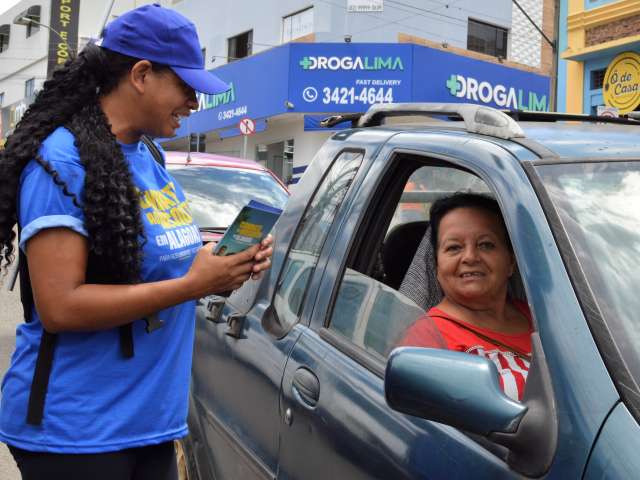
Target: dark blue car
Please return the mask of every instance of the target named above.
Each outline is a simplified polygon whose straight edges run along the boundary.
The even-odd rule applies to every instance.
[[[313,159],[276,226],[273,267],[261,281],[248,282],[229,297],[203,298],[198,313],[189,422],[191,435],[182,442],[189,479],[378,479],[611,478],[640,478],[640,198],[640,126],[551,114],[507,114],[481,106],[416,104],[375,106],[365,116],[351,116],[356,128],[335,133]],[[498,200],[517,259],[519,297],[529,305],[534,319],[533,358],[522,402],[512,400],[499,389],[495,366],[484,358],[453,351],[421,348],[395,348],[406,329],[426,310],[402,287],[428,224],[428,207],[435,198],[460,190],[489,193]],[[412,115],[404,124],[396,122],[401,115]]]

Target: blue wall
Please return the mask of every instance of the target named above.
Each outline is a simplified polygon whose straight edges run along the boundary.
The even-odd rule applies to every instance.
[[[558,47],[557,51],[558,59],[558,65],[556,95],[556,111],[561,112],[566,112],[567,70],[567,61],[560,58],[560,54],[566,50],[568,42],[567,37],[568,0],[560,0],[559,18]]]
[[[589,10],[595,8],[611,3],[614,3],[620,0],[584,0],[584,8],[585,10]]]

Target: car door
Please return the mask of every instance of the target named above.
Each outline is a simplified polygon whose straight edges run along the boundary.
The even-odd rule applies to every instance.
[[[248,308],[258,286],[256,282],[250,281],[228,298],[212,296],[204,299],[197,310],[191,389],[192,401],[206,445],[208,469],[215,478],[236,478],[251,479],[274,478],[277,466],[278,445],[279,393],[281,376],[288,355],[295,338],[291,336],[278,340],[264,331],[260,317]]]
[[[197,418],[207,446],[209,469],[216,478],[275,478],[277,466],[279,426],[281,419],[279,404],[280,383],[288,355],[300,332],[294,328],[305,315],[306,297],[314,298],[311,285],[320,251],[332,224],[336,211],[362,160],[364,151],[344,151],[337,155],[302,217],[289,249],[277,242],[281,236],[276,230],[276,248],[288,250],[287,258],[281,268],[277,268],[279,252],[274,255],[274,267],[260,284],[251,281],[227,298],[213,296],[203,300],[198,308],[192,379],[192,396]],[[265,320],[264,316],[277,319],[277,326]],[[271,296],[269,284],[276,286]],[[270,331],[265,330],[264,325],[271,325]]]
[[[425,312],[404,295],[375,278],[348,267],[343,271],[342,278],[332,278],[328,272],[340,272],[338,265],[354,249],[369,252],[371,246],[360,244],[354,247],[355,225],[346,221],[336,232],[334,248],[319,259],[330,264],[322,281],[321,292],[332,291],[336,283],[340,285],[334,299],[323,309],[318,299],[310,328],[301,327],[302,333],[293,349],[285,370],[283,381],[282,402],[285,418],[281,442],[279,478],[293,479],[348,478],[466,478],[468,464],[476,464],[475,471],[486,477],[503,477],[511,475],[505,463],[462,433],[452,428],[396,413],[387,406],[384,395],[384,369],[387,356],[405,329]],[[359,204],[355,198],[343,204],[345,220],[358,215],[349,206]],[[388,207],[382,199],[372,210],[379,212],[375,220],[381,222]],[[442,462],[442,455],[452,455],[454,451],[456,457],[465,458],[464,462]],[[460,173],[458,188],[469,183],[465,177],[472,174]],[[376,166],[366,174],[369,179],[382,171]],[[442,167],[433,167],[437,177],[442,174]],[[398,172],[387,171],[388,175],[396,176]]]
[[[579,478],[598,430],[615,399],[607,373],[589,337],[576,333],[585,321],[557,251],[549,242],[552,235],[522,168],[499,147],[461,137],[446,139],[435,136],[428,150],[416,135],[397,136],[366,170],[366,179],[343,205],[342,222],[336,229],[331,249],[324,252],[318,263],[327,263],[309,327],[299,326],[302,332],[291,353],[283,378],[281,407],[284,412],[278,478],[336,478],[521,478],[507,460],[511,453],[498,444],[451,427],[393,411],[385,402],[384,375],[387,353],[401,333],[380,320],[396,321],[399,329],[417,313],[406,307],[408,300],[373,276],[365,258],[375,256],[376,223],[381,223],[396,195],[385,187],[404,175],[399,165],[417,161],[414,152],[425,148],[424,168],[450,168],[480,177],[501,205],[523,277],[525,288],[553,375],[555,397],[549,402],[550,414],[539,420],[537,427],[548,430],[553,461],[548,457],[542,466],[536,464],[535,444],[524,450],[524,463],[562,478]],[[590,368],[591,382],[577,366],[579,358]],[[371,339],[387,338],[382,349]],[[574,350],[557,349],[569,340]],[[588,407],[589,415],[580,415]]]

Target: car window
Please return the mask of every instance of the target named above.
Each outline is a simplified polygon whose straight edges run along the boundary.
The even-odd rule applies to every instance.
[[[424,310],[399,292],[372,278],[354,270],[347,268],[342,280],[329,328],[345,337],[358,346],[381,358],[385,358],[400,339],[403,332],[417,319],[424,314]]]
[[[618,350],[637,385],[640,381],[640,323],[638,319],[640,300],[636,288],[640,280],[640,161],[619,162],[570,163],[536,167],[556,209],[597,307],[605,322]]]
[[[322,248],[339,207],[344,199],[364,157],[363,152],[344,151],[334,161],[320,185],[303,216],[295,236],[278,284],[274,301],[275,308],[285,332],[298,322],[309,281],[317,263]]]
[[[182,166],[168,165],[169,171],[181,186],[183,190],[195,223],[201,228],[222,227],[228,227],[243,207],[253,200],[278,208],[283,209],[289,196],[286,190],[268,172],[209,166]]]
[[[353,269],[353,265],[347,265],[340,283],[328,328],[344,337],[358,347],[383,360],[396,347],[406,331],[431,305],[425,305],[424,300],[429,295],[438,295],[439,290],[435,276],[435,266],[427,261],[418,249],[427,232],[429,207],[436,199],[460,191],[486,193],[490,190],[481,179],[471,173],[450,167],[434,166],[424,166],[415,170],[401,187],[403,192],[386,228],[382,229],[385,239],[376,239],[366,232],[357,232],[366,237],[368,242],[379,242],[381,247],[378,253],[380,263],[370,271]],[[422,273],[409,288],[400,289],[404,279],[411,265]]]

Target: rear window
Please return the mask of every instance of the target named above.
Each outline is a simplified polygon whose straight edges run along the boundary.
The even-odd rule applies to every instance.
[[[168,165],[169,171],[183,189],[195,222],[200,228],[228,227],[240,211],[249,201],[254,200],[282,209],[286,203],[288,195],[284,187],[280,184],[267,172],[205,166],[176,166]]]

